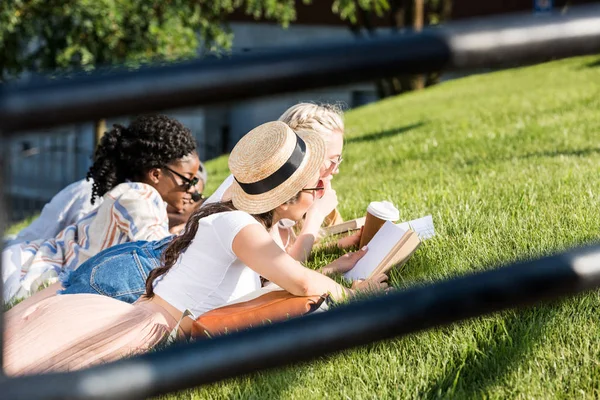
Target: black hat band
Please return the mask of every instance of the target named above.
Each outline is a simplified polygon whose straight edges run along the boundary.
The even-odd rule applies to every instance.
[[[296,134],[296,145],[289,158],[279,169],[269,176],[259,181],[251,183],[243,183],[234,178],[240,186],[244,192],[250,195],[257,195],[265,193],[275,188],[280,185],[293,175],[298,169],[305,157],[306,143]]]

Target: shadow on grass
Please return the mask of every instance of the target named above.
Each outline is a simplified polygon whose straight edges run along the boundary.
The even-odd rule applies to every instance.
[[[600,58],[596,60],[586,64],[585,67],[589,68],[593,68],[600,67]]]
[[[488,331],[482,332],[477,339],[473,347],[469,349],[467,355],[457,354],[456,358],[448,363],[448,367],[445,372],[436,382],[432,382],[428,391],[424,394],[426,398],[452,397],[469,398],[487,397],[487,392],[490,387],[501,383],[503,378],[517,367],[522,360],[526,359],[539,341],[543,338],[546,327],[553,318],[555,311],[550,307],[541,307],[525,311],[510,311],[508,315],[493,324]]]
[[[524,160],[532,158],[551,158],[564,156],[569,157],[583,157],[596,154],[600,154],[600,147],[590,147],[588,148],[578,149],[545,151],[533,152],[514,156],[510,156],[486,158],[477,158],[466,160],[465,165],[472,166],[482,164],[488,164],[495,161],[501,161]]]
[[[376,132],[371,133],[364,135],[350,138],[345,141],[347,143],[358,143],[372,141],[377,140],[388,137],[399,135],[409,131],[420,127],[425,125],[425,122],[421,121],[421,122],[416,123],[392,129]]]

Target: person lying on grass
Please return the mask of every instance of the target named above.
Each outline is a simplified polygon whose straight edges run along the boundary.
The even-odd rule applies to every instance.
[[[318,134],[326,143],[326,156],[319,170],[320,176],[324,183],[325,192],[322,198],[318,199],[308,211],[303,219],[298,223],[284,219],[272,228],[274,239],[281,244],[292,257],[301,262],[307,260],[315,244],[320,238],[320,231],[321,227],[343,222],[336,208],[338,204],[337,194],[331,184],[333,177],[339,173],[339,166],[342,161],[344,126],[342,110],[333,105],[325,104],[299,103],[286,110],[279,119],[296,131],[312,132]],[[204,205],[230,199],[230,188],[233,182],[231,174],[207,200]],[[350,236],[341,238],[336,243],[338,247],[347,248],[358,245],[360,238],[360,232]]]
[[[99,253],[80,265],[77,269],[61,275],[60,282],[49,286],[26,301],[24,305],[30,305],[56,294],[72,294],[85,293],[105,295],[125,302],[132,303],[145,293],[146,280],[151,271],[161,265],[163,253],[174,236],[169,236],[165,239],[154,241],[138,241],[125,243],[114,246]],[[300,104],[288,110],[287,115],[291,110],[293,115],[298,115],[297,119],[285,117],[290,122],[296,124],[303,123],[308,126],[315,126],[319,109],[333,121],[332,112],[322,106],[318,106],[311,104]],[[279,233],[288,234],[289,228],[282,228],[276,227],[271,229],[275,242],[283,247]],[[320,176],[327,175],[327,170],[337,175],[337,168],[322,168],[330,164],[327,159],[320,169]],[[327,146],[327,157],[336,152],[331,146],[331,140]],[[361,237],[354,235],[347,243],[352,246]],[[327,275],[338,271],[325,267],[321,272]],[[329,119],[322,115],[318,121],[325,121]],[[297,110],[304,111],[298,114]],[[325,125],[331,126],[333,122]],[[325,134],[320,133],[321,138]]]
[[[189,218],[196,209],[202,205],[205,199],[203,193],[207,183],[207,172],[205,167],[201,161],[198,171],[195,176],[190,182],[193,186],[195,190],[191,197],[192,202],[185,204],[184,209],[178,209],[167,204],[167,213],[169,221],[169,228],[170,232],[175,234],[181,232]],[[182,181],[188,181],[189,179],[185,177],[181,177]]]
[[[33,302],[53,295],[62,288],[61,294],[94,293],[109,296],[131,303],[137,300],[145,291],[145,281],[151,270],[161,265],[162,254],[171,239],[155,242],[136,242],[120,245],[100,253],[83,264],[76,270],[60,278],[63,285],[57,284],[45,290]],[[340,111],[332,106],[301,103],[287,110],[280,118],[289,126],[301,127],[320,136],[326,143],[326,156],[318,172],[326,188],[323,198],[316,200],[307,213],[297,238],[292,227],[295,223],[289,220],[274,225],[270,231],[275,241],[291,255],[300,261],[305,261],[307,257],[299,257],[299,251],[311,251],[315,239],[318,235],[320,226],[337,204],[337,194],[328,184],[339,171],[338,167],[343,143],[343,122]],[[205,202],[208,204],[221,199],[232,184],[234,176],[230,175],[214,194]],[[360,236],[360,231],[354,235],[336,240],[335,245],[339,247],[357,246]]]
[[[79,220],[95,210],[101,205],[103,197],[96,197],[92,205],[91,199],[94,180],[88,177],[70,184],[53,197],[43,208],[39,216],[17,234],[14,239],[8,241],[8,245],[12,245],[25,242],[30,242],[42,239],[47,240],[56,237],[62,230],[71,225],[76,224]],[[195,176],[197,182],[194,186],[196,190],[192,195],[193,203],[185,204],[183,210],[179,210],[167,204],[167,212],[169,220],[169,229],[174,233],[180,231],[193,211],[202,204],[204,198],[202,194],[207,182],[207,172],[201,161],[198,172]]]
[[[140,116],[127,127],[116,125],[104,135],[96,151],[93,165],[89,168],[88,177],[94,179],[91,202],[100,197],[104,198],[101,205],[76,223],[65,228],[54,238],[21,243],[5,248],[2,255],[4,295],[5,303],[28,296],[49,282],[55,282],[61,272],[75,269],[82,263],[102,250],[123,242],[160,239],[170,235],[165,202],[177,210],[183,210],[190,201],[195,189],[190,183],[198,170],[200,162],[195,150],[195,142],[190,131],[176,120],[160,115]]]
[[[7,312],[5,323],[4,369],[8,375],[16,375],[73,370],[143,352],[162,342],[181,320],[177,334],[183,338],[189,336],[195,317],[260,288],[262,276],[294,295],[318,295],[326,293],[338,300],[353,294],[365,281],[351,289],[344,288],[323,274],[306,268],[277,245],[267,230],[283,218],[298,221],[325,190],[319,171],[326,152],[325,144],[319,136],[311,133],[298,135],[282,122],[271,122],[257,127],[240,140],[231,153],[229,166],[235,180],[231,192],[231,201],[215,203],[197,210],[187,223],[184,233],[172,240],[165,251],[163,265],[153,270],[148,277],[145,296],[130,304],[105,296],[86,294],[53,296],[31,305],[19,304]],[[332,262],[328,268],[342,272],[350,269],[366,253],[364,249]],[[384,289],[388,286],[383,279],[378,282],[367,282],[368,287]]]

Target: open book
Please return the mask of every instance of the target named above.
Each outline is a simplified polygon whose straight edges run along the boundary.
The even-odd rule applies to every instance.
[[[365,223],[366,217],[359,218],[343,222],[338,224],[323,228],[326,235],[331,235],[338,234],[360,229]]]
[[[395,224],[389,221],[384,224],[371,240],[368,245],[368,251],[366,255],[358,261],[352,270],[348,271],[345,276],[349,280],[366,279],[381,273],[387,273],[392,267],[403,264],[409,259],[419,246],[422,240],[432,237],[435,234],[431,215],[423,218],[399,224]]]

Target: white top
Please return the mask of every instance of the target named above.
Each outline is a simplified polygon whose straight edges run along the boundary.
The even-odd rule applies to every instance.
[[[121,243],[142,240],[159,240],[169,235],[166,205],[157,190],[148,184],[137,182],[126,182],[118,185],[105,194],[102,205],[73,224],[68,226],[52,238],[20,243],[4,248],[2,254],[3,263],[2,274],[5,299],[10,300],[13,296],[23,297],[38,290],[43,284],[55,282],[59,273],[66,269],[75,269],[84,262],[101,251]]]
[[[39,217],[35,220],[27,227],[21,230],[16,237],[10,244],[21,243],[27,241],[55,238],[65,227],[75,224],[81,218],[97,208],[102,202],[103,198],[97,198],[94,205],[91,204],[92,187],[93,181],[87,181],[83,179],[69,185],[52,198],[50,202],[45,205]]]
[[[192,312],[195,318],[208,311],[220,306],[261,288],[260,275],[242,263],[233,252],[232,247],[233,240],[242,228],[252,224],[259,224],[257,220],[247,213],[240,211],[232,211],[213,214],[199,220],[198,229],[194,238],[187,249],[168,272],[155,281],[155,287],[154,292],[182,312],[187,309]]]

